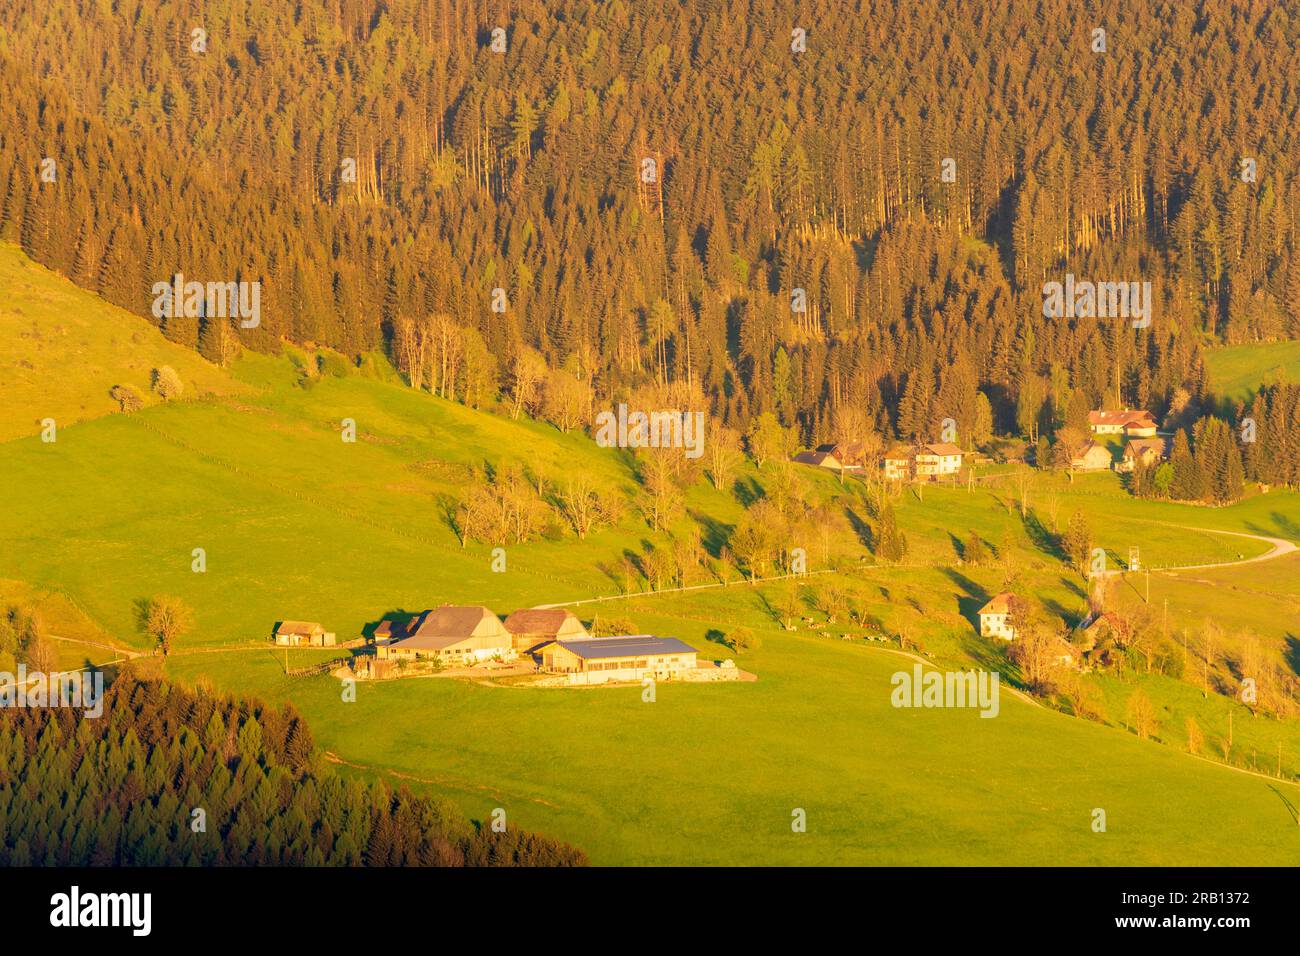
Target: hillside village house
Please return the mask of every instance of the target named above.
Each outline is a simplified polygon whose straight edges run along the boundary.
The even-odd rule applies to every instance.
[[[639,681],[647,675],[659,680],[680,679],[697,665],[697,650],[677,639],[640,635],[555,641],[540,648],[542,671],[570,674],[570,683],[604,683],[614,681]]]
[[[910,477],[912,465],[912,450],[904,446],[894,446],[885,453],[882,463],[883,476],[885,480],[894,481],[901,481],[906,480]]]
[[[321,624],[316,622],[290,621],[283,621],[278,624],[274,633],[274,640],[277,645],[290,646],[333,646],[336,642],[336,635],[332,632],[326,632]]]
[[[1098,435],[1122,434],[1128,438],[1148,438],[1155,437],[1157,430],[1157,424],[1150,412],[1143,410],[1126,410],[1117,411],[1101,410],[1090,411],[1088,417],[1091,433]]]
[[[578,640],[590,637],[580,620],[570,611],[561,608],[551,609],[528,609],[515,611],[506,618],[504,625],[511,635],[514,649],[518,651],[528,651],[550,641]]]
[[[1101,644],[1106,635],[1126,635],[1126,629],[1121,619],[1109,611],[1090,613],[1078,626],[1074,640],[1081,654],[1091,664],[1100,664],[1105,665],[1109,663],[1112,647],[1109,643]]]
[[[1121,460],[1115,464],[1116,472],[1131,473],[1139,466],[1145,467],[1157,462],[1165,461],[1169,458],[1171,441],[1167,438],[1157,437],[1155,438],[1132,439],[1126,443]]]
[[[960,471],[963,453],[957,446],[946,443],[929,443],[913,446],[894,446],[883,457],[882,469],[885,480],[901,481],[906,480],[935,481],[956,476]]]
[[[1111,453],[1107,447],[1095,441],[1090,440],[1080,453],[1071,458],[1070,466],[1073,470],[1087,471],[1108,470],[1111,466]]]
[[[861,441],[832,444],[823,444],[810,451],[802,452],[794,456],[794,461],[835,470],[860,471],[865,465],[865,445]]]
[[[956,476],[960,471],[963,453],[957,446],[947,443],[935,443],[918,446],[915,455],[915,474],[919,480],[939,480],[943,478]]]
[[[1010,622],[1011,604],[1015,596],[1008,592],[1000,592],[978,611],[980,622],[980,632],[982,636],[1014,640],[1016,636],[1015,628]]]
[[[435,660],[448,664],[472,664],[494,658],[509,660],[517,656],[512,635],[492,611],[482,606],[458,606],[444,605],[424,613],[416,626],[409,629],[409,636],[386,645],[376,645],[377,658],[417,659],[421,658]]]
[[[1117,633],[1124,636],[1126,629],[1122,621],[1118,616],[1108,611],[1104,611],[1089,614],[1079,625],[1077,630],[1081,632],[1080,644],[1086,649],[1092,649],[1107,633]]]
[[[833,451],[833,446],[820,446],[815,450],[801,452],[795,455],[793,460],[796,462],[830,469],[838,471],[845,467]]]

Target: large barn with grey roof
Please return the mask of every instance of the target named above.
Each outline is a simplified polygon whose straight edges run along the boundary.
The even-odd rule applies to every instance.
[[[583,683],[602,683],[612,681],[638,681],[647,675],[663,681],[678,678],[697,666],[697,650],[678,639],[645,635],[622,636],[553,641],[539,649],[542,671],[582,675]]]

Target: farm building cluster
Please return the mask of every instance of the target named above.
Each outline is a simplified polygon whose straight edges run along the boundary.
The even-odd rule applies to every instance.
[[[1145,467],[1168,458],[1172,441],[1167,437],[1158,436],[1158,425],[1151,413],[1145,410],[1123,410],[1095,410],[1088,413],[1089,432],[1095,436],[1121,436],[1126,440],[1120,460],[1114,462],[1108,446],[1095,438],[1091,439],[1071,457],[1070,468],[1080,471],[1099,471],[1111,469],[1121,473],[1130,473],[1140,466]]]
[[[951,443],[944,442],[895,445],[879,456],[869,454],[867,444],[858,440],[824,445],[794,455],[794,461],[843,473],[861,474],[877,467],[885,480],[899,482],[931,482],[957,478],[969,453]],[[1112,469],[1123,474],[1169,459],[1171,440],[1158,434],[1158,425],[1151,413],[1145,410],[1103,410],[1088,412],[1089,438],[1070,456],[1070,467],[1077,471],[1099,471]],[[1126,441],[1120,458],[1117,462],[1105,440],[1108,436],[1122,436]]]
[[[881,458],[881,467],[885,479],[895,481],[936,481],[957,476],[960,471],[964,452],[955,445],[948,443],[923,443],[910,446],[900,445],[890,448]],[[813,450],[797,454],[793,460],[797,462],[849,473],[860,473],[870,466],[862,442],[849,442],[845,443],[822,445]]]
[[[1055,664],[1085,671],[1096,665],[1108,665],[1114,649],[1114,641],[1106,639],[1115,636],[1123,637],[1129,628],[1116,614],[1104,611],[1091,612],[1078,624],[1070,641],[1058,637],[1052,642],[1051,657]],[[1012,641],[1018,638],[1016,605],[1020,598],[1010,592],[1000,592],[993,597],[978,611],[980,636]]]
[[[698,650],[675,638],[644,635],[593,636],[572,612],[562,608],[537,608],[518,610],[502,620],[489,608],[478,605],[442,605],[405,620],[387,617],[375,626],[369,645],[373,653],[354,657],[354,668],[360,676],[379,678],[393,676],[404,669],[469,668],[489,663],[514,668],[517,673],[537,672],[551,676],[547,683],[569,685],[638,682],[649,676],[657,680],[709,681],[735,679],[739,673],[732,662],[699,661]],[[332,633],[327,644],[316,637],[326,634],[320,624],[286,620],[275,631],[276,643],[326,647],[335,644]]]

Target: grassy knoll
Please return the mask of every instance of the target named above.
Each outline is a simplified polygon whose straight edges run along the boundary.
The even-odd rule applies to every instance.
[[[0,405],[0,441],[39,432],[43,418],[53,418],[59,427],[111,413],[119,407],[108,391],[115,385],[133,385],[148,402],[154,400],[150,391],[152,369],[168,364],[180,375],[188,395],[235,392],[241,387],[224,372],[189,350],[171,343],[149,322],[110,304],[27,258],[16,246],[0,242],[0,286],[6,293],[0,300],[0,379],[4,384],[4,400]]]

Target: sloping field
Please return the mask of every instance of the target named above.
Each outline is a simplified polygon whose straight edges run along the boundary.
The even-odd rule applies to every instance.
[[[114,385],[134,386],[147,402],[157,400],[150,392],[153,369],[167,364],[180,375],[187,396],[236,392],[243,389],[223,371],[190,350],[170,342],[148,321],[110,304],[27,258],[16,246],[0,242],[0,287],[6,291],[0,299],[0,380],[4,402],[0,402],[0,442],[40,431],[42,419],[53,418],[59,428],[117,411],[120,405],[108,394]]]

